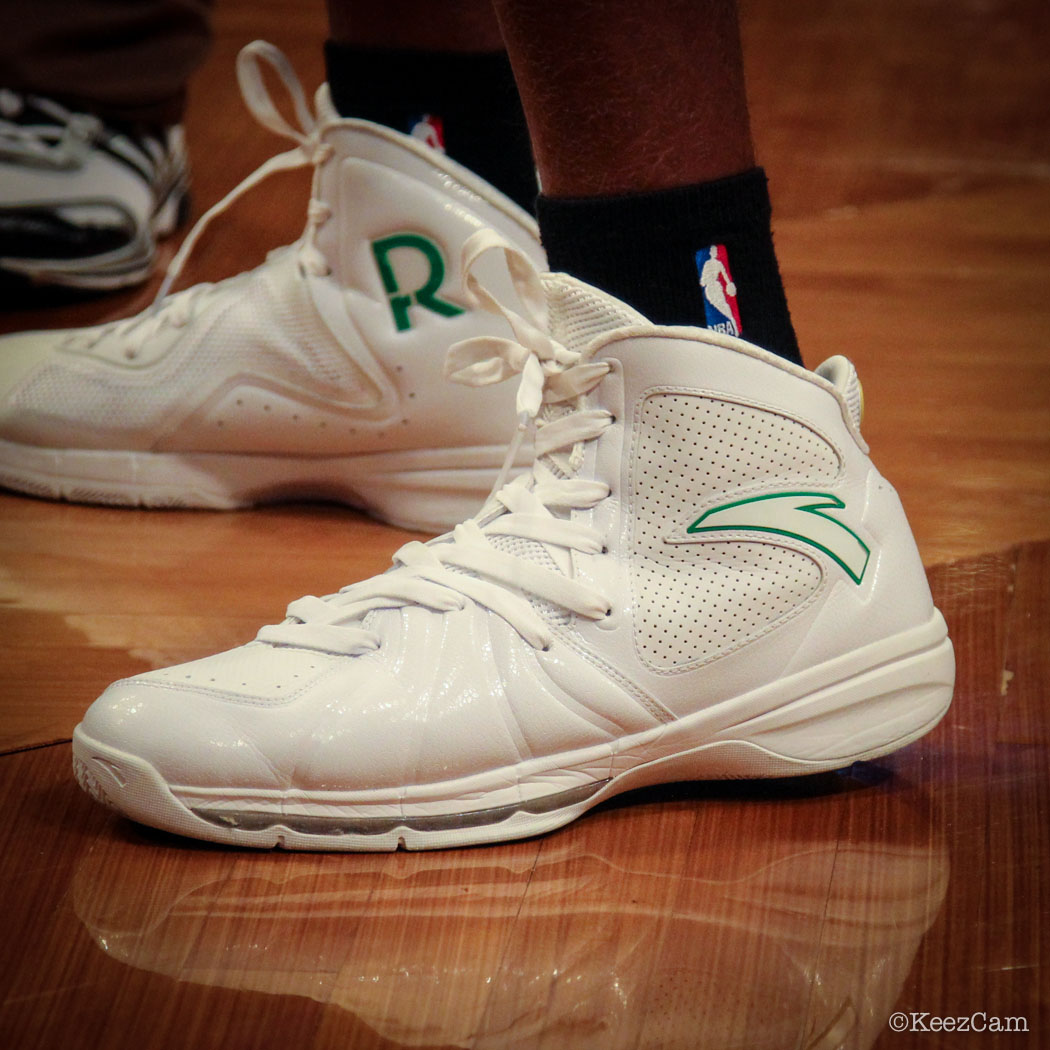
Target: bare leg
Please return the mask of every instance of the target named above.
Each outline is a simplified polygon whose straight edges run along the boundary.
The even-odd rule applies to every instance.
[[[701,325],[744,337],[795,362],[801,362],[773,249],[769,202],[764,173],[754,166],[735,1],[721,0],[494,0],[529,124],[544,195],[538,200],[538,218],[551,269],[567,271],[620,297],[657,323]]]
[[[494,0],[518,82],[545,193],[555,197],[576,197],[633,192],[704,182],[741,172],[754,166],[735,2],[731,0],[529,0]]]
[[[354,3],[347,0],[328,0],[327,4],[331,39],[344,43],[373,48],[395,48],[407,50],[463,52],[496,52],[504,49],[501,32],[490,0],[457,0],[436,4],[431,0],[388,0],[382,3]]]

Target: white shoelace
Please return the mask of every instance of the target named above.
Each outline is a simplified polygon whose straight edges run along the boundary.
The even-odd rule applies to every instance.
[[[73,112],[50,99],[35,97],[28,100],[20,94],[4,88],[0,93],[0,155],[28,164],[59,169],[72,168],[81,163],[89,146],[102,132],[103,124],[97,117]],[[45,118],[43,122],[30,124],[14,120],[25,112],[28,104]]]
[[[322,598],[307,596],[290,604],[285,623],[262,628],[259,641],[345,655],[359,655],[381,647],[381,638],[362,623],[371,610],[421,606],[439,613],[460,610],[471,601],[502,618],[533,648],[545,650],[553,643],[553,630],[531,603],[529,595],[594,621],[609,615],[609,602],[601,593],[569,575],[499,549],[491,541],[498,537],[513,537],[543,544],[556,563],[569,569],[571,552],[602,554],[604,540],[597,530],[569,519],[566,512],[593,508],[610,494],[602,482],[563,476],[579,463],[582,444],[600,436],[613,420],[609,412],[586,408],[586,396],[609,371],[609,364],[586,361],[547,335],[547,310],[541,276],[526,255],[487,229],[474,233],[464,246],[465,287],[473,306],[505,317],[516,338],[478,337],[455,344],[448,352],[445,375],[456,381],[480,387],[520,374],[517,402],[519,431],[510,447],[500,481],[479,514],[431,543],[410,542],[394,555],[394,567],[386,573]],[[502,251],[524,314],[506,308],[481,286],[474,271],[479,258],[493,248]],[[506,485],[503,480],[526,428],[535,427],[536,461],[530,471]]]
[[[310,275],[327,276],[332,270],[316,242],[317,231],[332,216],[331,206],[317,196],[319,167],[332,156],[333,147],[322,139],[331,121],[320,121],[310,109],[301,84],[286,56],[272,44],[257,40],[243,47],[237,58],[237,78],[246,107],[261,125],[297,143],[294,148],[270,158],[197,219],[172,261],[150,308],[137,316],[69,337],[65,344],[69,349],[89,350],[104,336],[116,334],[125,338],[125,357],[133,361],[142,347],[164,327],[181,328],[188,323],[204,293],[215,287],[226,287],[246,275],[239,274],[218,284],[202,283],[175,294],[170,293],[193,249],[211,222],[249,191],[276,172],[311,166],[316,170],[304,233],[294,247],[300,268]],[[278,110],[265,83],[260,63],[267,63],[286,87],[299,127],[287,122]]]

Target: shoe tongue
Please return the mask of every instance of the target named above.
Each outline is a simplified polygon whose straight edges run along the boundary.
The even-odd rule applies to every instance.
[[[564,273],[544,274],[543,282],[548,308],[548,323],[550,335],[570,351],[579,352],[585,360],[593,351],[592,345],[598,337],[624,327],[649,324],[642,314],[606,293]],[[565,478],[573,475],[578,468],[568,462],[569,457],[565,452],[543,457],[544,464],[557,476]],[[567,404],[546,404],[541,411],[540,418],[545,422],[551,422],[575,410]]]
[[[597,337],[623,327],[650,324],[644,316],[626,304],[606,293],[566,274],[546,274],[543,279],[549,313],[549,327],[551,336],[568,349],[586,355],[586,351]]]
[[[552,337],[568,349],[587,357],[595,340],[602,335],[620,328],[648,323],[644,317],[632,308],[599,290],[565,274],[547,274],[542,278],[547,301],[549,331]],[[510,540],[506,537],[493,537],[490,541],[497,549],[536,561],[564,574],[570,573],[569,558],[564,552],[535,541]],[[544,455],[540,460],[555,477],[566,479],[575,476],[580,467],[581,447],[572,450]],[[549,423],[575,411],[575,407],[566,403],[544,404],[539,419]],[[549,618],[558,612],[542,603],[542,614]],[[568,513],[554,512],[559,517],[569,517]]]
[[[547,300],[550,335],[567,348],[586,356],[597,337],[623,327],[648,324],[643,315],[603,292],[565,274],[545,274],[542,279]],[[496,551],[536,563],[551,571],[568,576],[572,574],[571,557],[566,550],[532,539],[503,535],[492,535],[487,540]],[[526,593],[525,597],[539,615],[552,625],[567,623],[572,615],[548,601]],[[541,461],[556,477],[569,478],[576,474],[575,453],[546,454]],[[539,418],[549,422],[575,411],[569,404],[544,404]],[[373,630],[377,617],[386,613],[380,610],[368,614],[363,625]],[[477,574],[465,569],[450,566],[449,571],[472,576]],[[568,517],[568,513],[555,512],[557,517]]]

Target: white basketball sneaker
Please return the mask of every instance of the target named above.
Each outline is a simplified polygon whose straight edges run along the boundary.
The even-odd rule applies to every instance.
[[[494,321],[459,296],[461,244],[480,227],[496,228],[538,265],[543,259],[533,218],[475,174],[416,139],[365,121],[339,118],[322,86],[314,118],[285,56],[271,46],[256,41],[238,57],[238,74],[246,103],[262,124],[297,141],[297,147],[270,160],[207,213],[183,244],[155,306],[134,318],[88,329],[20,334],[0,340],[0,485],[41,496],[110,504],[227,508],[280,499],[314,497],[344,500],[397,524],[439,532],[475,512],[492,485],[506,446],[513,393],[502,388],[477,395],[442,378],[443,354],[451,342],[496,331]],[[236,198],[273,171],[312,164],[316,168],[305,233],[297,243],[275,252],[257,270],[165,297],[204,226]],[[263,84],[260,62],[271,64],[288,88],[301,128],[291,127],[279,114]]]
[[[570,277],[536,273],[525,254],[483,231],[466,242],[464,267],[470,299],[507,317],[515,339],[476,338],[451,348],[447,370],[459,380],[482,385],[519,373],[519,418],[536,422],[533,470],[501,488],[477,516],[430,544],[408,543],[387,573],[328,596],[295,600],[282,624],[263,628],[252,643],[229,652],[116,683],[91,707],[73,736],[76,776],[94,796],[136,820],[175,832],[229,844],[348,850],[419,849],[514,839],[560,827],[615,793],[659,782],[696,778],[783,776],[829,770],[892,752],[932,729],[949,705],[954,679],[953,652],[898,498],[870,463],[859,430],[859,387],[851,364],[837,356],[812,374],[734,337],[695,328],[654,327],[626,305]],[[495,245],[506,257],[525,315],[501,307],[476,279],[479,260]]]

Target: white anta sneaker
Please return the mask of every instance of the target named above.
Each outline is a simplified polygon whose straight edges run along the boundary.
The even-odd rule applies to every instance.
[[[273,158],[206,214],[182,246],[154,308],[128,320],[87,329],[20,334],[0,340],[0,484],[35,495],[109,504],[227,508],[280,499],[318,497],[348,502],[396,524],[439,532],[475,512],[492,485],[507,444],[513,392],[503,387],[479,394],[447,383],[441,372],[449,343],[497,331],[493,317],[471,308],[459,293],[461,244],[480,227],[496,228],[539,266],[544,260],[533,218],[475,174],[415,139],[369,122],[338,118],[322,86],[313,117],[287,60],[274,47],[256,41],[240,54],[237,71],[246,103],[262,124],[297,141],[297,147]],[[272,171],[310,164],[316,168],[305,233],[296,244],[272,253],[264,265],[236,277],[165,296],[205,224]],[[273,66],[289,91],[301,128],[292,127],[279,115],[262,82],[260,60]]]
[[[499,841],[549,831],[625,789],[683,779],[782,776],[829,770],[892,752],[932,729],[949,705],[954,679],[953,652],[898,498],[869,461],[859,430],[859,388],[852,365],[838,357],[810,373],[739,339],[702,329],[655,327],[622,303],[566,275],[539,276],[524,254],[482,231],[465,245],[468,292],[488,309],[501,309],[476,279],[478,260],[494,245],[504,252],[525,312],[504,311],[515,338],[471,340],[451,348],[448,369],[459,380],[481,385],[519,373],[518,410],[536,423],[536,463],[448,536],[402,547],[390,572],[325,597],[293,601],[283,624],[263,628],[252,643],[229,652],[116,683],[92,705],[74,736],[75,773],[88,792],[136,820],[178,833],[230,844],[352,850],[415,849]]]

